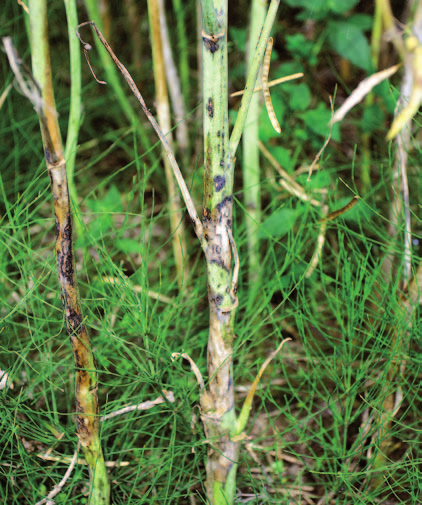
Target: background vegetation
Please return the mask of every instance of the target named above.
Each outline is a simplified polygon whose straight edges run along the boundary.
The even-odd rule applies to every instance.
[[[260,141],[309,196],[328,206],[327,213],[342,207],[356,194],[360,197],[354,208],[328,223],[325,244],[311,276],[308,267],[317,246],[323,211],[282,188],[279,174],[265,157],[261,157],[260,273],[250,284],[245,269],[240,277],[235,349],[236,396],[243,398],[262,363],[284,337],[293,339],[267,369],[256,397],[243,449],[237,486],[239,503],[420,504],[421,330],[418,304],[404,311],[406,285],[403,213],[393,216],[400,193],[395,170],[395,147],[385,140],[398,95],[400,74],[376,88],[370,101],[354,109],[341,124],[333,127],[330,141],[309,180],[308,169],[328,135],[331,112],[329,97],[335,95],[335,104],[341,104],[362,79],[375,70],[370,48],[375,7],[370,2],[284,1],[275,26],[270,79],[303,71],[302,80],[272,88],[271,97],[283,134],[276,134],[263,107],[259,130]],[[183,286],[179,289],[169,227],[169,205],[159,143],[140,113],[142,133],[111,86],[99,86],[83,66],[82,115],[74,180],[77,196],[74,219],[77,232],[74,248],[86,323],[89,328],[99,373],[102,413],[154,398],[171,389],[176,401],[102,422],[101,435],[104,453],[109,465],[113,503],[203,503],[206,446],[198,408],[199,390],[189,367],[170,355],[184,351],[205,371],[208,316],[205,264],[188,219]],[[6,57],[2,54],[0,142],[0,368],[8,373],[15,387],[0,390],[0,503],[11,504],[37,503],[62,477],[76,447],[74,419],[74,365],[64,327],[54,253],[54,216],[37,117],[29,102],[15,89]],[[185,96],[190,144],[183,153],[182,169],[196,203],[202,202],[202,155],[195,2],[166,2],[171,41]],[[146,6],[128,0],[122,4],[102,2],[104,31],[117,55],[129,68],[153,113],[155,92]],[[62,2],[49,2],[49,27],[54,85],[61,132],[67,135],[71,81],[65,11]],[[239,1],[230,6],[230,86],[233,92],[244,87],[249,2]],[[411,273],[415,273],[421,256],[419,207],[421,154],[416,117],[407,168],[412,226]],[[23,7],[11,0],[5,0],[0,15],[0,34],[11,36],[24,61],[31,61]],[[235,180],[235,235],[243,265],[248,260],[241,169]],[[56,503],[87,503],[87,468],[79,463]],[[384,37],[378,65],[380,69],[396,62],[397,55]],[[104,70],[93,50],[90,59],[101,80]],[[398,1],[394,15],[405,23],[407,14]],[[78,14],[80,22],[90,19],[82,2]],[[240,98],[232,98],[230,112],[234,118]],[[392,396],[398,404],[393,416],[387,402]]]

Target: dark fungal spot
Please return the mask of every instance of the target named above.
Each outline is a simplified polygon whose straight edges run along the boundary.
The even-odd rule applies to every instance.
[[[218,175],[214,177],[214,180],[215,190],[218,192],[222,190],[224,188],[226,181],[225,177],[221,175]]]
[[[230,204],[231,204],[232,200],[232,196],[228,196],[224,198],[220,203],[216,205],[216,207],[219,212],[222,211],[223,208]]]
[[[63,238],[70,243],[70,247],[71,249],[72,233],[72,228],[70,214],[69,212],[66,217],[66,219],[63,234]]]
[[[203,221],[204,223],[212,221],[211,220],[211,213],[210,209],[206,208],[204,208],[203,211]]]
[[[209,50],[213,55],[218,49],[218,40],[216,37],[212,36],[203,36],[203,42],[207,50]]]
[[[73,309],[69,309],[67,315],[68,320],[72,333],[77,331],[77,333],[81,333],[82,329],[82,319],[81,314],[80,314]]]
[[[51,154],[46,144],[44,147],[44,151],[46,160],[46,164],[49,165],[52,163],[52,159]]]
[[[213,101],[211,97],[209,97],[207,103],[207,111],[209,118],[211,118],[212,119],[214,115]]]

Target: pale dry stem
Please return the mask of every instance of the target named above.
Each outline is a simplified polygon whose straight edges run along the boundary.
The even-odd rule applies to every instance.
[[[47,496],[34,505],[42,505],[45,503],[49,504],[54,502],[52,500],[62,489],[69,478],[77,462],[78,448],[74,453],[69,466],[65,474],[60,482],[56,485],[53,488]]]
[[[164,396],[160,396],[156,399],[152,401],[148,401],[144,402],[134,405],[130,405],[120,409],[112,412],[100,418],[100,422],[113,418],[119,415],[125,414],[129,412],[135,411],[139,411],[148,410],[152,408],[157,405],[164,403],[167,401],[174,403],[175,400],[173,392],[163,390]]]

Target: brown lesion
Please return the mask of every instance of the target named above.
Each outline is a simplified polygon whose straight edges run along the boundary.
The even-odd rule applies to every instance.
[[[203,43],[207,50],[213,54],[218,51],[219,47],[219,39],[220,37],[213,35],[208,35],[203,33],[202,35]]]

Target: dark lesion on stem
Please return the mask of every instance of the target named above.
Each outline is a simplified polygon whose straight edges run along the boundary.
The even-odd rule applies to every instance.
[[[219,41],[225,37],[225,32],[224,32],[217,34],[207,34],[203,32],[202,33],[202,37],[205,48],[212,54],[215,54],[219,49]]]

